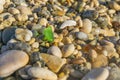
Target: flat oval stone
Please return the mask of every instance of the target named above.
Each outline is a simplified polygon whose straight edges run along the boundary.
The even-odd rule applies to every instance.
[[[24,66],[28,63],[29,59],[28,55],[24,52],[19,50],[10,50],[8,51],[7,51],[1,54],[0,57],[0,77],[6,77],[10,75],[16,71],[17,70]]]
[[[109,73],[108,69],[104,68],[95,68],[97,69],[93,69],[85,75],[82,79],[83,80],[106,80],[109,75]]]
[[[62,54],[60,49],[58,48],[60,47],[54,46],[53,46],[49,48],[47,52],[48,53],[52,54],[58,57],[62,57]]]
[[[31,67],[30,70],[29,68],[27,73],[28,73],[31,77],[39,79],[44,79],[47,80],[45,79],[50,80],[57,80],[57,75],[51,71],[43,68],[37,67]]]
[[[80,39],[81,40],[87,40],[88,39],[88,35],[86,33],[82,32],[76,32],[76,38]]]

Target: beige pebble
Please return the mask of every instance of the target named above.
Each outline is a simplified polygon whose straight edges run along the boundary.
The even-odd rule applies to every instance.
[[[33,48],[39,48],[39,43],[38,42],[34,42],[32,45]]]
[[[18,6],[17,8],[20,12],[22,14],[31,15],[32,13],[29,7],[25,6]]]
[[[29,42],[29,44],[33,44],[35,42],[35,38],[32,38]]]
[[[59,47],[55,46],[51,46],[48,50],[47,53],[52,54],[55,56],[62,58],[60,57],[62,57],[62,53]]]
[[[45,62],[49,68],[50,69],[54,72],[58,72],[61,68],[66,62],[66,60],[64,59],[59,58],[59,57],[47,54],[43,53],[41,53],[41,56],[42,58]]]
[[[21,13],[20,12],[17,8],[12,8],[14,7],[10,8],[9,7],[8,12],[9,12],[14,15],[17,14]]]
[[[26,29],[18,28],[15,30],[15,36],[18,40],[25,41],[30,41],[33,34],[30,30]]]
[[[86,62],[86,59],[84,57],[80,57],[80,58],[73,59],[72,62],[74,64],[81,64]]]
[[[91,49],[90,51],[89,49],[89,53],[90,57],[94,59],[95,58],[97,58],[97,52],[95,50]]]
[[[68,45],[64,45],[62,49],[63,57],[67,57],[73,54],[73,53],[75,49],[75,48],[74,44],[66,44]]]
[[[92,63],[92,67],[95,68],[103,67],[108,65],[108,60],[106,56],[102,54],[101,54],[96,57],[98,58],[93,59]]]
[[[15,50],[11,50],[7,51],[1,54],[0,57],[0,77],[6,77],[12,74],[13,73],[17,70],[24,66],[28,63],[29,59],[28,55],[24,52],[23,51]]]
[[[0,5],[0,13],[2,13],[4,9],[3,5]]]
[[[47,20],[46,18],[41,18],[39,22],[40,25],[43,26],[47,26],[48,21]]]
[[[109,5],[111,8],[117,10],[115,11],[120,11],[120,6],[117,2],[113,1],[111,1],[110,0]]]
[[[57,80],[57,75],[51,71],[50,70],[38,67],[32,67],[30,68],[29,68],[27,72],[31,77],[39,79],[52,80]]]
[[[16,20],[20,21],[24,21],[28,20],[28,16],[25,14],[19,14],[15,15]]]
[[[89,19],[85,19],[84,18],[83,23],[82,31],[86,33],[90,33],[92,29],[92,23]]]

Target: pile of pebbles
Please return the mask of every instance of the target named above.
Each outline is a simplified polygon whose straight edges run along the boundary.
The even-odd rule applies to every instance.
[[[0,80],[120,80],[120,75],[119,77],[120,71],[120,0],[0,0]],[[52,30],[54,41],[50,42],[43,39],[44,37],[43,32],[46,27],[50,26]]]

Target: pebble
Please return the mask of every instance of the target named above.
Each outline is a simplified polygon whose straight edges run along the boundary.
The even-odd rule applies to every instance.
[[[20,12],[22,14],[31,15],[32,13],[29,7],[23,6],[18,6],[17,8]]]
[[[4,9],[3,5],[0,5],[0,13],[2,13]]]
[[[23,51],[15,50],[11,50],[7,51],[1,54],[0,57],[0,77],[6,77],[12,74],[13,73],[17,70],[24,66],[28,63],[29,59],[28,55],[24,52]]]
[[[82,32],[76,32],[75,35],[76,33],[76,38],[80,39],[81,40],[87,40],[88,39],[88,35],[86,33]]]
[[[62,57],[62,53],[59,47],[55,46],[51,46],[48,50],[47,53],[48,53],[61,58]]]
[[[73,53],[75,49],[75,48],[74,44],[66,44],[68,45],[64,45],[62,49],[63,57],[68,57],[73,54]]]
[[[8,9],[8,13],[9,12],[14,15],[17,14],[21,13],[20,12],[17,8],[14,8],[12,7]]]
[[[110,8],[117,10],[115,11],[120,11],[120,5],[114,1],[110,1],[109,4]]]
[[[42,58],[50,69],[54,72],[58,72],[61,68],[66,62],[66,60],[64,59],[59,58],[59,57],[47,54],[43,53],[40,54]]]
[[[90,33],[92,30],[92,23],[89,19],[85,19],[84,18],[83,23],[82,31],[86,33]]]
[[[0,0],[0,5],[4,5],[6,1],[4,0]]]
[[[92,68],[96,68],[103,67],[108,65],[108,61],[107,57],[103,54],[99,55],[98,55],[96,59],[95,57],[92,61]]]
[[[63,22],[61,26],[60,25],[60,29],[63,29],[68,26],[76,26],[77,22],[76,24],[76,21],[72,20],[68,20],[64,22]]]
[[[27,72],[31,77],[40,79],[51,80],[57,80],[57,75],[51,71],[50,70],[38,67],[32,67],[30,68],[29,68]]]
[[[39,43],[38,42],[34,42],[32,45],[33,48],[39,48]]]
[[[25,41],[30,41],[33,35],[33,34],[30,30],[26,29],[18,28],[15,30],[15,36],[18,40]]]
[[[119,80],[120,78],[120,74],[119,76],[120,72],[120,68],[115,65],[114,67],[111,67],[110,71],[109,69],[110,73],[109,76],[107,80]]]
[[[20,21],[24,21],[28,20],[28,16],[25,14],[16,14],[15,16],[16,20]]]
[[[47,20],[46,18],[41,18],[39,22],[40,25],[43,26],[47,26],[48,21]]]
[[[15,34],[15,32],[16,28],[7,28],[3,30],[2,35],[2,40],[5,45]]]
[[[109,73],[108,69],[104,68],[95,68],[97,69],[93,69],[85,75],[82,79],[83,80],[106,80],[109,75]]]

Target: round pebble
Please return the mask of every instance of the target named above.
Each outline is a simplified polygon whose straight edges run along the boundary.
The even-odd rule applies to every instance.
[[[7,51],[1,54],[0,57],[0,77],[6,77],[12,74],[13,73],[17,70],[24,66],[28,63],[29,59],[28,55],[24,52],[23,51],[15,50],[11,50]]]
[[[109,71],[105,68],[95,68],[97,69],[93,69],[85,75],[82,79],[83,80],[106,80],[107,79],[109,75]]]
[[[80,39],[81,40],[87,40],[88,38],[87,34],[83,32],[76,32],[76,38]]]
[[[62,57],[62,53],[60,49],[58,49],[60,48],[56,46],[52,46],[48,49],[47,53],[53,54],[53,55],[61,58]]]

